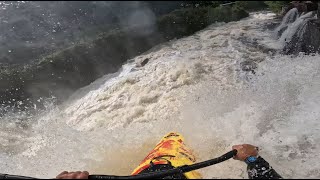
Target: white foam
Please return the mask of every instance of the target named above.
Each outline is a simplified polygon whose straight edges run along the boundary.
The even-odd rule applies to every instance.
[[[278,42],[271,38],[271,34],[260,27],[271,20],[263,15],[256,15],[241,21],[224,24],[216,24],[191,36],[173,42],[159,49],[137,57],[123,67],[122,72],[112,76],[105,76],[89,86],[77,92],[81,94],[62,106],[52,109],[36,119],[38,123],[25,136],[21,136],[20,142],[27,137],[29,141],[23,144],[18,151],[10,155],[1,153],[0,169],[5,173],[19,174],[46,178],[53,177],[63,170],[88,170],[92,173],[128,175],[163,135],[170,131],[177,131],[185,135],[186,143],[195,151],[200,161],[218,156],[230,150],[231,146],[238,143],[251,143],[263,148],[261,153],[285,178],[319,178],[318,172],[320,147],[317,143],[319,139],[319,88],[319,56],[307,56],[292,58],[288,56],[279,56],[271,57],[269,53],[263,53],[259,47],[271,47]],[[234,160],[229,161],[201,170],[205,178],[247,178],[245,164]],[[240,63],[244,61],[258,62],[258,69],[254,75],[250,72],[242,72]],[[144,67],[135,67],[135,63],[148,57],[149,61]],[[9,137],[10,133],[3,136],[3,139]]]
[[[277,33],[282,29],[286,27],[290,24],[294,22],[299,17],[299,13],[297,8],[292,8],[292,10],[291,8],[283,18],[282,22],[281,23],[275,30],[276,33],[277,31]]]
[[[288,28],[284,31],[279,39],[283,46],[284,47],[288,41],[289,43],[296,32],[307,20],[311,18],[315,18],[315,13],[311,11],[312,12],[305,13],[307,14],[302,15],[298,18],[292,23],[288,25]]]

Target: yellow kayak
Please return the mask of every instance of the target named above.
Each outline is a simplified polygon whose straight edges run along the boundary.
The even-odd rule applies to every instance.
[[[171,166],[175,167],[194,164],[196,161],[196,159],[191,150],[187,148],[185,144],[184,143],[184,139],[180,134],[176,133],[169,133],[161,139],[161,140],[153,150],[145,157],[137,168],[133,171],[131,175],[136,175],[143,171],[144,170],[150,167],[151,163],[154,165],[164,165],[169,163],[172,165]],[[195,171],[191,171],[191,172],[184,173],[184,176],[188,179],[198,179],[202,178],[201,174],[199,172]]]

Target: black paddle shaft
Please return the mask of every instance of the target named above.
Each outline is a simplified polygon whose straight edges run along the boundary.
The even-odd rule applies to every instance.
[[[13,175],[7,174],[0,174],[0,179],[38,179],[36,178],[24,176]]]
[[[89,179],[98,179],[102,180],[107,179],[148,179],[152,178],[153,179],[158,178],[162,178],[168,176],[170,176],[176,174],[184,173],[199,169],[210,166],[215,164],[220,163],[234,157],[237,153],[237,150],[233,150],[217,158],[198,163],[191,165],[186,165],[174,168],[174,169],[159,171],[161,172],[155,172],[130,176],[122,176],[102,175],[89,175]]]
[[[199,169],[213,165],[227,160],[233,157],[237,154],[237,150],[233,150],[217,158],[198,163],[191,165],[186,165],[174,168],[174,169],[159,171],[161,172],[155,172],[151,173],[141,174],[130,176],[123,176],[103,175],[89,175],[89,179],[98,179],[102,180],[107,179],[139,179],[162,178],[168,176],[170,176],[176,174],[184,173]],[[31,177],[14,175],[6,174],[0,174],[0,179],[38,179]]]

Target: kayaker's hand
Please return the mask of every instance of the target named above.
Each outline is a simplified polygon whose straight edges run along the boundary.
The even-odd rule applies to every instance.
[[[256,156],[254,157],[258,156],[258,147],[252,146],[254,145],[247,144],[243,144],[241,145],[236,145],[232,146],[232,149],[236,149],[237,150],[237,154],[234,158],[234,159],[242,161],[244,161],[250,156]]]
[[[71,172],[63,171],[63,172],[59,174],[56,178],[57,179],[88,179],[89,173],[86,171],[80,172],[82,171]]]

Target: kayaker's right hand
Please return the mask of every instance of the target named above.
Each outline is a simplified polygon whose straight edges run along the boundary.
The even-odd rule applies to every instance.
[[[236,149],[237,151],[237,153],[235,157],[234,158],[234,159],[242,161],[244,161],[250,156],[252,156],[257,157],[258,155],[258,147],[248,144],[244,144],[240,145],[236,145],[232,146],[232,149]]]
[[[88,179],[89,173],[86,171],[80,172],[82,171],[72,172],[63,171],[63,172],[59,174],[56,178],[57,179]]]

